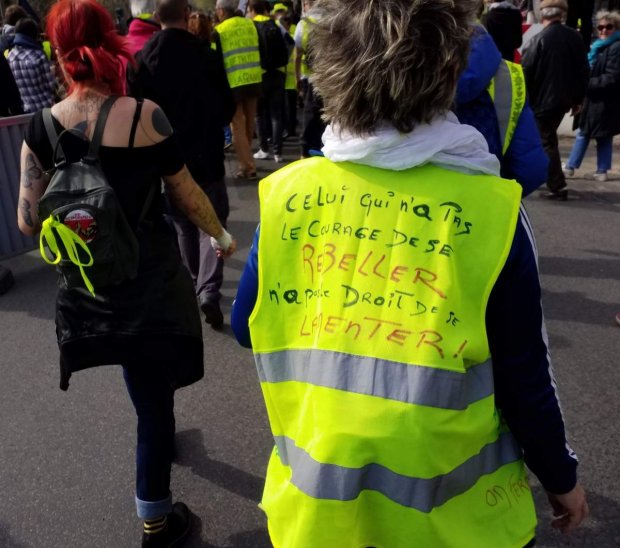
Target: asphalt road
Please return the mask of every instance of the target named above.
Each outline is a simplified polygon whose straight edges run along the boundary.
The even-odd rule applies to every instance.
[[[75,374],[67,394],[58,389],[57,351],[53,326],[55,275],[33,252],[3,261],[16,277],[16,286],[0,300],[0,548],[121,548],[139,546],[141,524],[134,514],[133,496],[135,419],[118,367],[106,367]],[[534,195],[525,201],[537,234],[544,302],[554,364],[572,445],[580,457],[581,480],[588,491],[592,515],[584,527],[571,536],[563,537],[549,528],[551,512],[536,481],[532,482],[539,509],[539,547],[620,547],[620,360],[620,327],[613,322],[620,305],[620,173],[614,178],[605,184],[586,179],[572,179],[570,200],[564,203],[548,202]],[[205,326],[206,379],[179,392],[176,400],[178,457],[173,470],[173,495],[189,505],[195,516],[190,548],[258,548],[270,546],[259,504],[267,459],[272,445],[251,353],[237,346],[229,327],[219,334]],[[232,208],[229,229],[238,239],[240,251],[227,262],[224,287],[226,320],[258,217],[256,183],[228,180]],[[289,143],[284,158],[293,160],[297,150]],[[262,161],[263,173],[276,166],[270,161]],[[585,167],[592,169],[592,149]]]

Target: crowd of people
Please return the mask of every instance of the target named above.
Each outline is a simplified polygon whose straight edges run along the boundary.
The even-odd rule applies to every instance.
[[[144,527],[142,547],[176,546],[190,533],[188,506],[172,498],[169,478],[174,449],[174,393],[203,376],[203,341],[200,316],[215,330],[225,323],[220,304],[225,259],[235,252],[237,242],[226,230],[229,211],[224,152],[232,143],[238,166],[231,178],[257,180],[256,159],[282,163],[284,139],[300,134],[300,160],[260,181],[260,222],[238,290],[230,323],[240,344],[252,348],[276,445],[269,462],[262,504],[274,546],[290,548],[324,546],[404,548],[416,537],[422,546],[534,546],[536,518],[524,468],[526,464],[546,490],[555,513],[554,526],[569,533],[589,514],[585,494],[577,480],[577,459],[568,444],[548,352],[532,228],[520,200],[546,184],[545,198],[567,200],[567,179],[579,170],[591,138],[597,145],[596,181],[605,181],[612,166],[612,137],[620,132],[620,13],[606,10],[597,12],[594,43],[565,24],[570,9],[566,0],[541,0],[539,14],[543,28],[522,49],[522,64],[515,63],[515,51],[522,46],[521,24],[530,3],[435,0],[304,0],[301,14],[288,2],[249,1],[243,14],[237,0],[217,0],[214,14],[194,10],[187,0],[135,0],[130,21],[117,20],[94,0],[58,0],[47,15],[44,35],[35,19],[16,5],[6,10],[0,45],[0,116],[32,113],[22,149],[18,222],[21,231],[32,236],[49,222],[89,228],[86,244],[97,241],[97,218],[91,203],[65,219],[39,219],[36,205],[46,194],[52,173],[66,164],[97,161],[138,241],[139,259],[135,276],[89,289],[66,272],[83,266],[76,254],[61,262],[56,314],[62,388],[67,390],[72,373],[94,366],[119,363],[137,415],[136,506]],[[556,130],[570,110],[578,133],[569,158],[562,164]],[[518,484],[520,504],[515,507],[488,504],[488,486]],[[305,302],[275,292],[277,286],[312,294]],[[454,516],[463,514],[459,528],[449,526]],[[332,199],[314,202],[317,190]],[[66,161],[57,163],[58,141]]]

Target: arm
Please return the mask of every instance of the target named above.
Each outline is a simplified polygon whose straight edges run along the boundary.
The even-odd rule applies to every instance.
[[[258,293],[258,246],[260,226],[256,231],[247,261],[239,283],[236,297],[232,307],[231,320],[231,326],[238,342],[243,346],[247,348],[252,348],[252,345],[249,328],[249,318],[254,309]]]
[[[494,369],[496,404],[508,426],[523,449],[525,462],[545,488],[557,513],[554,526],[567,531],[577,526],[588,515],[584,492],[577,483],[577,458],[567,444],[563,419],[549,357],[541,301],[541,292],[536,261],[536,253],[527,216],[522,208],[509,258],[492,292],[487,309],[487,328]]]
[[[164,181],[170,196],[174,203],[188,218],[193,223],[216,240],[223,251],[223,256],[229,256],[236,250],[236,242],[222,226],[209,199],[204,192],[193,179],[187,167],[183,167],[177,174],[163,176]]]
[[[516,129],[502,162],[502,177],[516,180],[523,188],[523,196],[529,195],[547,180],[549,159],[543,148],[539,133],[532,110],[527,101],[518,120]]]
[[[37,207],[38,201],[47,187],[49,180],[47,174],[44,170],[38,158],[24,141],[21,149],[20,170],[20,187],[18,201],[18,210],[17,214],[19,230],[27,236],[33,236],[40,230],[41,226],[37,213]]]

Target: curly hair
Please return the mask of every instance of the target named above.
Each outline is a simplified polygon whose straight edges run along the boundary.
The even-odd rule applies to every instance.
[[[369,134],[383,121],[389,122],[401,132],[410,132],[417,124],[429,122],[438,115],[445,113],[452,104],[460,71],[466,64],[473,25],[479,4],[478,0],[318,0],[315,5],[321,15],[310,31],[309,53],[312,70],[311,81],[324,103],[323,119],[355,135]]]
[[[602,20],[606,20],[613,24],[616,30],[620,29],[620,13],[617,11],[600,10],[602,11],[597,12],[595,17],[597,22],[599,22]]]

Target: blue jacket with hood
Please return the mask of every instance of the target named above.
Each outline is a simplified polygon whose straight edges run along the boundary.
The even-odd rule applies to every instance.
[[[502,149],[496,112],[487,88],[497,71],[502,58],[492,38],[483,27],[477,26],[471,42],[471,49],[467,67],[459,79],[454,111],[461,123],[471,125],[483,134],[489,145],[489,151],[497,156],[501,163],[501,177],[516,180],[523,188],[523,196],[527,196],[547,180],[548,158],[543,148],[533,113],[527,101],[521,113],[515,132],[505,155],[502,156]]]

